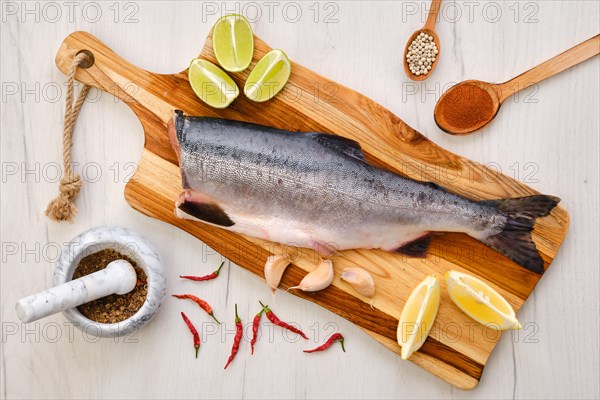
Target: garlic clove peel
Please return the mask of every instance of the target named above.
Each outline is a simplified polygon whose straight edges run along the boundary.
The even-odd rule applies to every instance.
[[[264,269],[264,273],[265,279],[268,285],[271,289],[273,295],[275,294],[276,290],[279,285],[283,275],[286,269],[291,263],[288,257],[280,255],[271,255],[266,261]]]
[[[375,290],[375,286],[373,278],[369,272],[364,269],[360,267],[348,267],[342,271],[341,279],[345,281],[357,292],[362,295],[370,299],[374,298]]]
[[[333,264],[331,260],[321,260],[316,269],[307,274],[297,286],[291,287],[287,290],[299,289],[303,291],[312,292],[318,291],[327,288],[333,281],[334,275]]]

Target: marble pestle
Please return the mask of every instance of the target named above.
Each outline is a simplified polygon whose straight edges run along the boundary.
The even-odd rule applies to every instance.
[[[136,284],[137,276],[133,266],[125,260],[117,260],[112,262],[104,269],[46,290],[21,299],[16,303],[16,311],[20,320],[25,323],[33,322],[50,315],[73,308],[91,301],[113,294],[126,294],[133,290]]]

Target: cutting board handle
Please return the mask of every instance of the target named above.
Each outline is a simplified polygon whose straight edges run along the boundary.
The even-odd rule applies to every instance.
[[[88,51],[94,56],[94,63],[88,68],[79,68],[75,77],[78,81],[114,95],[125,102],[129,102],[133,100],[126,87],[120,83],[128,81],[121,73],[125,70],[135,73],[136,70],[143,71],[129,63],[115,53],[94,36],[86,32],[79,31],[71,34],[63,41],[57,54],[55,60],[57,67],[66,75],[75,56],[82,51]]]
[[[93,55],[94,63],[87,68],[79,68],[76,73],[75,79],[83,83],[113,95],[127,104],[140,116],[140,113],[150,113],[159,117],[164,124],[172,114],[172,108],[160,94],[161,81],[167,79],[167,75],[157,75],[135,66],[118,55],[97,38],[87,32],[79,31],[71,34],[65,38],[59,49],[55,59],[56,65],[66,75],[75,56],[82,51],[88,51]]]

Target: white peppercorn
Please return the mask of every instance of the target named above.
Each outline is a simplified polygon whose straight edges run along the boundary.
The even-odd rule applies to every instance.
[[[420,32],[409,46],[406,57],[406,61],[410,71],[417,76],[428,74],[432,68],[432,66],[436,59],[436,56],[439,52],[432,36],[422,32]]]

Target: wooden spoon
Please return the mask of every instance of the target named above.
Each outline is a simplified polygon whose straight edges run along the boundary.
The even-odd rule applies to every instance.
[[[597,35],[572,48],[504,83],[496,84],[475,80],[464,81],[452,87],[441,96],[436,105],[434,112],[435,123],[445,132],[454,135],[465,135],[473,133],[490,123],[495,118],[501,105],[512,95],[593,57],[600,54],[600,35]],[[456,101],[466,97],[469,102],[466,107],[463,102]]]
[[[441,50],[439,38],[435,31],[435,27],[437,16],[441,8],[441,4],[442,0],[432,0],[425,25],[421,29],[414,32],[409,39],[405,48],[403,62],[406,75],[411,79],[417,81],[422,81],[432,74],[438,63],[441,54]],[[432,64],[430,69],[427,74],[419,75],[415,75],[410,70],[406,57],[410,45],[421,32],[433,37],[433,40],[437,47],[438,53],[435,58],[435,60]]]

